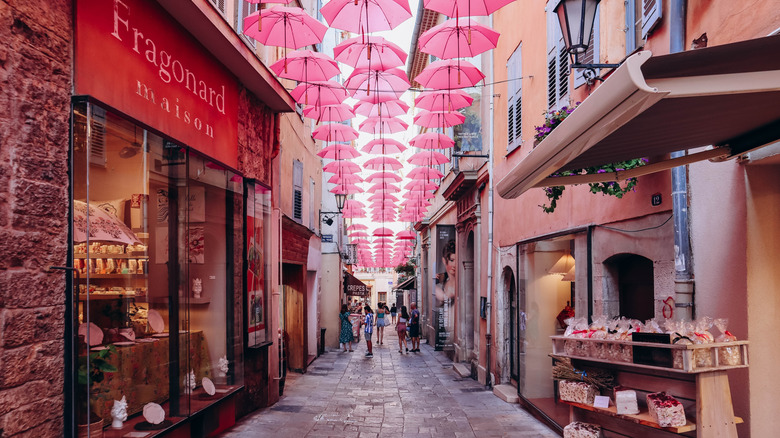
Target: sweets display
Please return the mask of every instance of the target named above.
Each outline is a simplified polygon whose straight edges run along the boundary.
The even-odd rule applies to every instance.
[[[575,421],[569,424],[563,429],[563,438],[598,438],[602,436],[600,426],[595,424],[580,422]]]
[[[636,391],[622,387],[615,387],[614,392],[614,396],[616,408],[618,414],[638,414],[639,411]]]
[[[565,380],[559,381],[559,393],[561,400],[566,401],[590,405],[593,405],[594,399],[598,392],[596,386],[583,382]]]
[[[652,418],[662,427],[674,427],[684,426],[687,422],[682,404],[673,397],[664,392],[647,394],[646,398],[649,412]]]
[[[718,361],[720,365],[736,366],[742,363],[741,351],[739,346],[735,346],[731,347],[718,347]],[[716,342],[721,343],[732,342],[738,339],[726,329],[728,319],[722,318],[714,320],[714,324],[722,334],[716,338]]]

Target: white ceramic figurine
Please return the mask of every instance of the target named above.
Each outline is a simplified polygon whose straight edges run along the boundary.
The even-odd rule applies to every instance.
[[[121,429],[123,426],[123,422],[127,420],[127,405],[126,398],[124,395],[121,400],[114,400],[113,406],[111,410],[112,422],[112,428],[117,429]]]

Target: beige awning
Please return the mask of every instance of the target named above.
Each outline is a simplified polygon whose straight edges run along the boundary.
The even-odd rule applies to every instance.
[[[497,184],[498,193],[505,198],[514,198],[533,187],[591,182],[595,179],[624,179],[699,160],[738,155],[776,140],[780,135],[780,35],[731,44],[655,57],[646,51],[631,56],[566,119]],[[639,158],[664,156],[670,152],[714,145],[714,150],[638,168],[634,174],[586,175],[563,178],[547,178],[550,174],[563,170],[577,169]]]

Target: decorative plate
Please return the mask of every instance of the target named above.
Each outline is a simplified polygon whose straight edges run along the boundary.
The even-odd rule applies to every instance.
[[[154,424],[160,424],[165,418],[165,412],[163,408],[158,404],[154,403],[147,403],[143,408],[143,415],[147,422]]]
[[[118,342],[112,343],[116,346],[131,346],[136,344],[135,342],[131,342],[127,341],[129,342]]]
[[[204,377],[202,380],[202,385],[205,391],[209,396],[213,396],[216,392],[216,389],[214,384],[208,377]]]
[[[147,315],[149,325],[153,332],[158,333],[163,332],[165,325],[164,320],[160,314],[160,313],[153,309],[149,309]]]
[[[103,332],[98,326],[91,322],[88,325],[84,323],[80,324],[78,331],[78,334],[84,336],[84,340],[87,341],[87,335],[89,332],[89,345],[94,346],[102,344],[103,338]]]

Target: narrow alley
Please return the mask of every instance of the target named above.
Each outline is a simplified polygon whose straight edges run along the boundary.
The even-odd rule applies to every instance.
[[[398,353],[397,335],[388,329],[389,334],[383,345],[374,345],[374,358],[365,358],[366,346],[363,340],[353,353],[331,350],[317,359],[306,374],[288,374],[283,397],[278,403],[244,418],[222,436],[226,438],[241,437],[499,437],[554,437],[558,436],[517,405],[504,402],[475,380],[459,377],[452,368],[452,362],[444,355],[423,342],[419,353]]]

